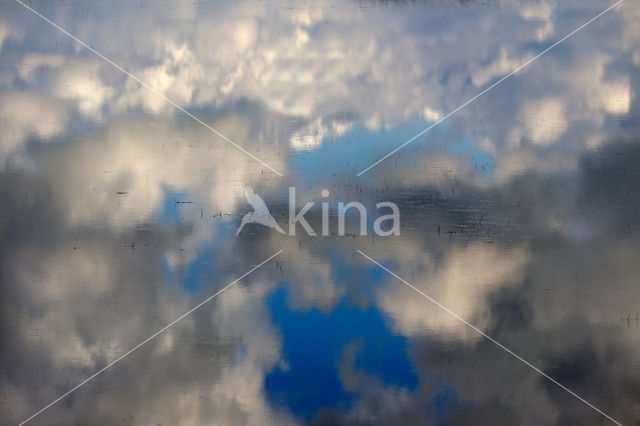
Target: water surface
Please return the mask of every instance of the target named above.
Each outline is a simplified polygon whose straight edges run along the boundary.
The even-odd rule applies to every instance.
[[[640,158],[639,129],[640,5],[625,1],[366,173],[356,174],[612,5],[605,1],[476,2],[432,1],[186,1],[85,3],[33,1],[27,4],[153,88],[159,97],[16,2],[0,5],[0,419],[17,425],[276,252],[282,253],[31,420],[32,424],[251,425],[277,424],[588,425],[615,423],[469,327],[487,334],[621,424],[640,422]],[[284,235],[252,223],[236,236],[242,215],[251,210],[242,192],[248,184],[261,195],[282,227],[287,228],[289,186],[296,186],[298,204],[317,202],[306,218],[319,235],[322,227],[321,201],[331,204],[330,236]],[[370,235],[380,201],[395,201],[401,212],[400,236]],[[369,207],[368,236],[358,235],[358,215],[347,216],[347,236],[337,235],[337,202],[359,201]],[[360,254],[360,250],[452,312],[443,309]],[[203,122],[250,152],[249,156],[208,129]],[[165,97],[188,111],[202,124],[166,102]]]

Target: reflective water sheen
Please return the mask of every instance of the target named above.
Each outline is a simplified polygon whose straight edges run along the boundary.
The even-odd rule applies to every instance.
[[[250,425],[278,424],[583,425],[640,423],[640,34],[640,3],[627,0],[359,177],[359,172],[613,4],[605,0],[539,1],[228,1],[37,1],[27,4],[202,121],[194,120],[18,3],[7,1],[0,4],[0,423],[20,423],[281,249],[285,251],[30,420],[29,424]],[[242,193],[247,184],[262,196],[281,226],[287,227],[289,186],[297,187],[298,204],[317,202],[306,219],[320,234],[321,200],[332,204],[330,236],[285,235],[251,223],[236,237],[241,216],[251,210]],[[339,201],[359,201],[370,207],[369,230],[379,201],[395,201],[401,210],[401,236],[357,236],[357,215],[348,216],[347,235],[338,236],[335,207]],[[477,332],[485,333],[593,405],[594,409]],[[360,254],[359,250],[452,312],[445,310]],[[213,133],[203,123],[225,135],[268,167]]]

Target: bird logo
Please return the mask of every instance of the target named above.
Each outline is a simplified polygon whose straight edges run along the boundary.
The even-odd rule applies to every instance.
[[[240,233],[244,226],[249,223],[256,223],[274,229],[283,234],[285,233],[271,214],[267,206],[261,197],[257,195],[251,186],[246,186],[244,192],[247,203],[253,207],[253,211],[249,212],[242,217],[241,223],[236,233],[236,237]]]

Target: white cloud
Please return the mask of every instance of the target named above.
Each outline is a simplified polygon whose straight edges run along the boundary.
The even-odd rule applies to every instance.
[[[532,99],[525,102],[522,108],[520,118],[525,123],[526,135],[534,144],[546,146],[560,142],[559,138],[563,135],[567,128],[568,124],[565,101],[559,98],[545,98],[543,99]]]
[[[66,106],[50,99],[36,94],[18,92],[0,94],[0,123],[2,130],[0,137],[0,163],[3,167],[12,156],[20,155],[27,140],[31,137],[37,137],[45,141],[64,132],[66,128],[69,116]]]
[[[423,252],[413,252],[406,250],[396,250],[395,258],[399,263],[417,271],[415,275],[403,277],[413,285],[464,319],[481,329],[485,326],[488,316],[487,295],[504,286],[519,284],[524,274],[530,255],[526,247],[501,248],[478,242],[453,249],[445,253],[442,259],[437,260]],[[435,333],[444,338],[463,339],[474,341],[482,337],[461,321],[404,285],[390,278],[390,283],[378,292],[379,305],[388,312],[393,320],[393,327],[402,334],[411,336]]]

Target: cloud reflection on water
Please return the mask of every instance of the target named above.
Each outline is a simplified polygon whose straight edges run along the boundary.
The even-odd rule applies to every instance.
[[[0,416],[10,422],[20,421],[273,252],[285,248],[284,266],[270,265],[41,416],[40,422],[179,424],[397,423],[454,424],[594,424],[605,420],[354,254],[359,247],[625,424],[640,419],[637,337],[638,217],[637,127],[638,7],[629,1],[610,14],[364,177],[354,181],[354,163],[403,141],[395,139],[435,120],[603,9],[602,2],[435,4],[325,3],[292,8],[287,4],[215,4],[204,3],[88,5],[33,3],[39,10],[286,175],[282,180],[186,117],[12,3],[2,5],[0,86],[2,231],[2,341]],[[402,206],[403,228],[401,238],[289,238],[255,227],[238,238],[232,236],[245,206],[241,189],[252,184],[284,224],[286,190],[291,181],[302,186],[301,199],[318,200],[320,188],[330,188],[333,201],[359,199],[369,204],[388,198]],[[312,344],[314,333],[334,333],[340,344],[319,349],[318,357],[332,362],[327,372],[348,398],[319,409],[294,411],[294,395],[314,387],[303,368],[315,354],[287,352],[294,334],[280,322],[287,313],[294,319],[325,318],[330,325],[343,310],[354,319],[369,315],[381,319],[376,337],[352,339],[346,328],[324,329],[320,319],[306,337]],[[399,338],[406,341],[401,368],[380,361]],[[277,372],[289,377],[288,392],[281,392],[266,379]],[[269,302],[284,296],[284,305]]]

